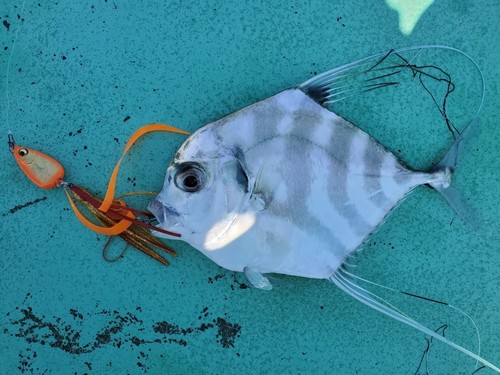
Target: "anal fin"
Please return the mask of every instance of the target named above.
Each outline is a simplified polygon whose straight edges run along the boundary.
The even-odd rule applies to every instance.
[[[357,284],[352,276],[341,266],[333,273],[329,280],[342,290],[359,301],[376,310],[388,316],[406,324],[454,348],[474,359],[500,374],[500,368],[478,355],[448,339],[418,322],[406,315],[375,295]]]

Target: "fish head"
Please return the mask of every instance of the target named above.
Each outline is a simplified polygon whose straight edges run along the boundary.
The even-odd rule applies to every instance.
[[[213,148],[209,146],[211,142],[201,142],[203,137],[198,138],[195,132],[185,143],[178,152],[167,170],[162,190],[150,203],[148,208],[154,215],[158,221],[158,226],[163,229],[181,234],[181,240],[189,243],[198,249],[203,248],[208,233],[216,226],[228,221],[232,216],[237,215],[248,196],[248,179],[241,162],[233,151],[223,148]],[[172,238],[168,235],[156,232],[156,236]],[[201,147],[204,144],[208,146]]]

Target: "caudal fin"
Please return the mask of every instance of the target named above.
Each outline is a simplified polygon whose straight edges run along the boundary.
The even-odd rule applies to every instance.
[[[464,143],[467,143],[479,129],[479,115],[484,101],[485,93],[485,83],[483,75],[477,63],[467,54],[460,52],[469,59],[477,70],[480,78],[481,96],[474,115],[460,133],[456,129],[450,121],[446,112],[446,101],[440,110],[450,130],[455,137],[455,141],[445,155],[431,171],[435,173],[445,173],[448,177],[448,183],[442,184],[429,184],[443,196],[450,206],[454,209],[458,216],[473,228],[477,229],[481,227],[481,220],[466,198],[455,187],[451,182],[451,176],[455,171],[457,167],[457,162],[463,149]]]
[[[476,119],[468,124],[461,134],[457,137],[449,150],[436,166],[430,171],[435,174],[443,174],[443,179],[438,179],[438,183],[430,183],[429,185],[440,193],[461,219],[473,228],[477,229],[481,227],[481,220],[477,213],[472,206],[459,190],[451,183],[452,175],[455,171],[457,167],[457,160],[462,149],[463,143],[470,139],[477,128],[479,121]]]

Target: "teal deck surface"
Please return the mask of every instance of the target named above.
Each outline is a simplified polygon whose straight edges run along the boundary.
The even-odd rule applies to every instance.
[[[499,33],[500,3],[496,1],[436,1],[424,14],[409,37],[399,31],[397,14],[383,0],[280,1],[158,1],[96,0],[23,1],[0,0],[1,137],[6,141],[0,150],[2,190],[0,200],[0,374],[473,374],[476,361],[434,339],[419,369],[419,364],[427,345],[426,336],[355,301],[327,281],[287,277],[271,293],[246,287],[244,276],[224,270],[182,242],[169,242],[179,254],[167,268],[131,248],[119,262],[106,263],[100,254],[107,239],[84,228],[74,216],[61,189],[40,190],[21,173],[7,147],[7,130],[12,130],[18,144],[48,153],[65,165],[66,180],[85,187],[102,196],[112,170],[129,136],[142,125],[157,122],[166,123],[192,132],[207,123],[335,67],[384,50],[412,45],[443,44],[463,50],[477,61],[485,77],[486,91],[479,129],[463,151],[454,183],[484,221],[478,230],[464,224],[436,192],[423,187],[412,193],[374,234],[359,258],[356,274],[375,282],[443,301],[468,312],[481,332],[481,355],[498,366],[500,362],[500,170]],[[374,94],[357,100],[365,101],[356,113],[342,113],[400,155],[411,167],[426,168],[438,159],[452,142],[441,118],[411,105],[393,106]],[[165,169],[184,136],[158,133],[144,138],[125,159],[118,183],[118,192],[160,190]],[[446,323],[446,337],[476,352],[478,345],[473,324],[451,308],[370,287],[433,330]],[[110,251],[118,254],[124,245],[118,238]],[[476,374],[494,374],[490,369],[479,369]],[[147,199],[139,198],[136,205],[145,207]]]

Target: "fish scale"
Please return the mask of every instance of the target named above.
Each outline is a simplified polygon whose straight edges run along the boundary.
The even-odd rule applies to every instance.
[[[470,216],[466,207],[454,190],[449,188],[457,157],[458,148],[463,136],[454,134],[457,139],[440,163],[428,171],[414,171],[408,168],[391,152],[366,133],[331,110],[334,103],[374,90],[386,90],[412,78],[430,94],[436,105],[436,99],[422,81],[420,76],[448,86],[440,111],[453,133],[445,108],[452,84],[450,75],[426,61],[420,65],[416,64],[425,51],[432,49],[457,52],[471,61],[479,71],[484,95],[484,82],[477,64],[462,52],[449,47],[427,46],[402,49],[378,54],[318,75],[296,88],[291,88],[240,110],[201,128],[189,137],[179,149],[167,171],[163,189],[149,205],[161,228],[181,234],[181,238],[223,268],[244,273],[251,284],[257,288],[268,290],[273,288],[265,273],[275,273],[328,280],[353,297],[374,309],[405,323],[459,350],[499,373],[499,368],[478,355],[458,345],[403,314],[385,301],[358,285],[358,278],[347,271],[354,254],[411,190],[420,185],[428,184],[442,194],[455,210],[466,219]],[[472,126],[474,118],[465,128]]]
[[[247,267],[254,268],[261,272],[274,272],[306,277],[327,278],[341,265],[347,255],[356,249],[377,226],[400,199],[416,186],[434,180],[432,174],[413,172],[405,168],[396,157],[363,131],[320,105],[299,89],[290,89],[247,107],[227,117],[206,126],[195,132],[177,154],[174,165],[188,161],[206,165],[213,163],[223,165],[240,153],[244,155],[243,172],[255,180],[253,186],[240,187],[241,200],[250,199],[250,192],[261,195],[266,204],[266,210],[257,210],[248,203],[242,210],[253,222],[252,229],[235,235],[240,230],[238,214],[227,229],[228,233],[220,236],[220,246],[207,239],[207,233],[182,233],[184,239],[226,268],[241,272]],[[297,237],[288,247],[286,253],[290,256],[278,260],[274,259],[275,241],[267,242],[261,240],[270,222],[277,226],[289,226],[288,236]],[[322,254],[323,261],[304,270],[303,266],[311,256],[312,248]],[[228,261],[227,252],[239,252],[240,259]],[[206,168],[212,179],[217,179],[218,168]],[[259,243],[258,247],[244,245],[249,241]],[[378,196],[379,205],[372,201],[372,196]],[[326,135],[318,145],[319,134]],[[240,255],[246,252],[252,253],[245,257]],[[228,214],[223,211],[220,220]],[[210,241],[210,250],[204,245]],[[312,184],[317,184],[313,193]],[[281,198],[274,200],[276,193]],[[161,202],[162,192],[157,198]]]

